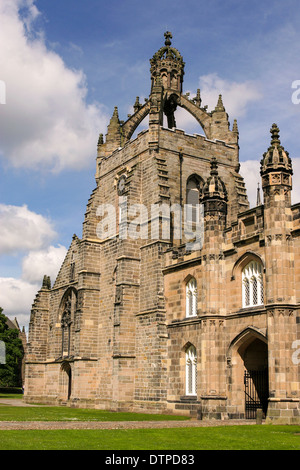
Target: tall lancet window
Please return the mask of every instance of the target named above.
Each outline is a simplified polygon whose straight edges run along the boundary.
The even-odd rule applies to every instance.
[[[256,306],[263,305],[264,301],[263,275],[263,267],[261,263],[257,261],[252,261],[246,265],[242,272],[242,282],[243,304],[244,308]]]
[[[192,317],[197,315],[197,283],[195,279],[196,278],[191,278],[186,285],[186,317]]]
[[[187,185],[186,192],[187,190],[186,199],[186,205],[187,203],[186,212],[186,221],[189,223],[195,223],[198,221],[199,217],[197,211],[199,211],[199,199],[200,195],[199,190],[199,183],[196,178],[197,177],[193,177],[188,180]]]
[[[195,347],[192,344],[186,351],[186,395],[197,395],[197,355]]]
[[[75,314],[77,306],[77,295],[74,289],[69,289],[65,294],[61,306],[61,353],[62,357],[67,357],[71,355],[72,351],[72,343],[71,339],[72,333]]]

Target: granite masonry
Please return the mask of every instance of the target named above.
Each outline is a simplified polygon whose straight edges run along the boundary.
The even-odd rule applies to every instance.
[[[292,177],[292,161],[281,143],[277,124],[272,124],[270,146],[261,158],[261,197],[258,190],[257,206],[250,208],[244,181],[239,171],[239,133],[236,120],[230,125],[221,94],[211,113],[202,104],[200,89],[193,99],[182,91],[185,64],[181,55],[171,44],[172,35],[167,31],[164,45],[150,60],[151,92],[143,104],[136,98],[133,114],[122,122],[115,107],[106,136],[100,135],[97,149],[96,186],[87,204],[81,238],[75,235],[54,284],[46,276],[32,306],[26,361],[25,401],[68,406],[130,411],[181,414],[204,419],[253,419],[260,408],[268,423],[300,423],[300,204],[291,205]],[[176,127],[176,110],[180,106],[199,122],[199,134],[189,135]],[[138,125],[148,120],[148,127],[137,134]],[[168,125],[163,127],[164,115]]]

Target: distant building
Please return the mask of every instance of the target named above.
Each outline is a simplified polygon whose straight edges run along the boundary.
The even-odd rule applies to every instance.
[[[46,276],[32,307],[26,363],[25,401],[120,410],[173,413],[196,416],[200,419],[254,418],[257,408],[262,408],[268,423],[300,423],[300,367],[299,362],[300,319],[299,312],[300,290],[300,204],[291,205],[292,161],[280,141],[278,127],[274,123],[271,129],[271,142],[261,161],[262,202],[258,193],[257,207],[250,209],[243,179],[239,172],[239,134],[236,120],[231,127],[221,96],[212,112],[202,105],[200,92],[192,99],[182,91],[185,64],[181,55],[171,44],[171,33],[165,33],[166,43],[151,59],[151,90],[149,98],[142,104],[136,99],[133,115],[121,122],[115,107],[105,138],[99,136],[95,188],[88,202],[84,220],[82,239],[75,235],[53,286]],[[181,106],[197,120],[206,135],[189,135],[176,128],[175,109]],[[145,117],[149,117],[149,128],[132,137]],[[163,127],[163,114],[167,117],[168,127]]]

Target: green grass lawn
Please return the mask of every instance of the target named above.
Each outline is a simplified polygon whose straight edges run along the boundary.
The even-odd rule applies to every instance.
[[[0,393],[0,398],[11,399],[17,399],[21,400],[23,399],[23,395],[22,394],[6,393]]]
[[[185,450],[189,451],[198,450],[300,450],[300,430],[300,426],[279,426],[273,425],[249,426],[240,426],[193,428],[151,429],[129,430],[62,430],[40,431],[36,430],[22,431],[15,430],[9,431],[0,431],[0,450],[6,450],[130,450],[134,451],[145,450]]]
[[[300,426],[252,425],[224,426],[198,428],[141,429],[97,430],[0,430],[0,450],[104,450],[108,451],[127,450],[222,450],[300,450]],[[156,415],[132,413],[123,413],[89,409],[82,409],[62,407],[52,407],[43,405],[35,407],[21,407],[6,405],[0,405],[0,421],[138,421],[161,420],[185,420],[189,418],[166,415]]]
[[[122,412],[115,412],[90,409],[81,409],[64,407],[46,406],[44,405],[32,407],[21,407],[6,405],[0,405],[0,421],[147,421],[152,420],[156,421],[169,420],[186,420],[190,418],[171,415],[151,414],[128,413]]]

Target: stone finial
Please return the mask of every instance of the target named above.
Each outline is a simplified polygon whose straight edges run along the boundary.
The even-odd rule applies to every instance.
[[[50,276],[44,275],[42,284],[42,288],[49,289],[51,289],[51,283]]]
[[[134,106],[133,106],[135,114],[141,107],[141,105],[139,101],[139,97],[137,95],[136,100]]]
[[[276,145],[280,145],[279,132],[280,132],[278,127],[277,124],[273,123],[271,128],[270,131],[272,137],[271,141],[271,145],[273,146]]]
[[[218,176],[218,164],[216,158],[217,157],[213,157],[211,161],[211,173],[210,171],[211,176]]]
[[[257,197],[256,206],[260,206],[261,204],[260,188],[259,183],[258,184],[257,193]]]
[[[169,39],[172,39],[172,34],[168,31],[164,33],[165,39],[165,45],[169,47],[170,45],[171,47],[171,40]]]
[[[197,94],[195,98],[193,100],[195,104],[199,107],[201,106],[202,99],[201,98],[200,93],[200,89],[197,89]]]
[[[97,146],[99,147],[99,146],[103,145],[104,141],[103,138],[103,134],[101,133],[100,132]]]
[[[232,128],[232,132],[239,133],[237,121],[238,120],[234,119],[233,127]]]

